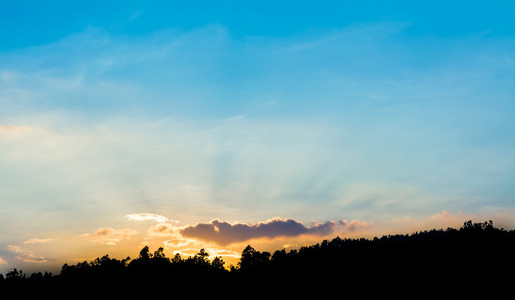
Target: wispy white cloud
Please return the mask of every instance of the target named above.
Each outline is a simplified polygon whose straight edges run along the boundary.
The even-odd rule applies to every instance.
[[[127,218],[132,221],[148,221],[163,222],[167,222],[170,220],[164,216],[156,214],[148,213],[137,213],[135,214],[130,214],[126,215]]]
[[[195,242],[193,241],[195,240],[180,238],[176,238],[174,239],[169,239],[164,241],[163,243],[166,248],[171,248],[175,249],[178,248],[182,248]]]
[[[308,50],[321,47],[335,47],[334,42],[339,42],[343,44],[338,46],[348,45],[351,44],[355,47],[363,46],[372,42],[379,43],[385,38],[393,36],[409,26],[410,24],[406,22],[378,22],[374,23],[370,23],[356,24],[337,30],[326,33],[319,34],[314,37],[303,37],[301,42],[292,42],[293,45],[289,45],[288,49],[295,51]]]
[[[0,124],[0,133],[13,133],[11,134],[25,132],[29,130],[31,129],[27,126],[21,126],[10,124],[4,124],[6,125]]]
[[[20,255],[15,256],[15,258],[24,262],[39,263],[44,263],[48,261],[45,257],[34,254],[35,253],[27,252],[29,253],[24,253]]]
[[[0,258],[0,265],[3,264],[7,264],[7,261],[1,257]]]
[[[7,246],[8,250],[14,253],[22,253],[25,251],[18,245],[11,245],[11,244]]]
[[[8,245],[7,247],[9,251],[10,251],[16,254],[15,258],[24,262],[37,263],[43,263],[49,261],[45,257],[35,254],[33,250],[28,250],[18,245]]]
[[[113,246],[124,240],[135,238],[138,234],[138,231],[127,228],[121,229],[107,228],[106,226],[105,228],[101,228],[96,231],[92,233],[85,233],[80,235],[81,237],[93,240],[93,241],[102,243],[104,244]]]
[[[217,248],[208,247],[203,249],[209,254],[209,258],[212,259],[215,257],[219,256],[223,258],[224,258],[224,260],[228,258],[232,260],[235,259],[239,259],[242,255],[238,252],[230,250]],[[173,252],[179,254],[184,257],[188,257],[193,256],[199,252],[199,249],[193,248],[183,248],[175,251]]]
[[[28,240],[27,240],[23,242],[24,245],[28,244],[41,243],[47,243],[47,242],[55,240],[56,239],[49,238],[43,239],[37,238],[33,238]]]
[[[165,236],[176,235],[178,232],[178,227],[170,223],[160,223],[152,226],[148,229],[147,234],[150,236]]]
[[[376,225],[372,222],[363,221],[355,220],[350,221],[350,222],[346,220],[340,220],[338,223],[343,226],[343,229],[347,231],[351,231],[351,232],[359,230],[368,229],[375,226]]]

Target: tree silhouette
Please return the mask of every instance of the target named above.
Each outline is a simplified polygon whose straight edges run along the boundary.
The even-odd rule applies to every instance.
[[[271,256],[269,252],[261,252],[257,251],[249,245],[242,251],[241,259],[239,265],[240,269],[244,270],[248,270],[257,267],[261,267],[265,265],[269,262]]]
[[[22,270],[19,270],[19,271],[15,268],[6,273],[6,280],[14,281],[15,280],[21,280],[26,279],[26,274],[24,274]]]
[[[509,291],[513,279],[510,274],[515,267],[515,231],[494,228],[492,221],[477,223],[468,220],[459,230],[450,228],[417,232],[409,235],[387,235],[370,239],[351,239],[338,237],[313,245],[287,251],[283,249],[276,250],[272,256],[268,251],[261,252],[249,245],[243,249],[239,263],[227,270],[222,257],[215,257],[210,262],[208,253],[204,249],[185,259],[177,252],[171,259],[167,257],[163,247],[151,252],[148,246],[143,247],[136,259],[115,259],[106,254],[89,262],[85,261],[72,265],[64,264],[59,274],[35,272],[29,276],[17,269],[8,270],[4,277],[0,273],[0,290],[12,289],[18,291],[67,291],[73,294],[87,287],[90,292],[110,291],[112,297],[119,298],[122,292],[127,296],[133,296],[133,291],[163,290],[171,284],[180,289],[212,296],[229,283],[232,290],[242,292],[253,291],[254,295],[268,296],[269,291],[282,291],[284,296],[291,298],[294,293],[299,296],[305,296],[305,291],[316,290],[319,296],[335,287],[356,291],[366,291],[366,295],[381,295],[393,292],[414,296],[453,292],[460,295],[475,295],[479,292],[488,292],[491,298]]]
[[[224,271],[225,269],[224,264],[225,266],[225,263],[222,258],[218,256],[214,258],[211,264],[213,270],[218,271]]]
[[[209,255],[205,250],[203,247],[198,253],[193,256],[195,257],[191,257],[186,260],[186,262],[191,264],[197,267],[205,267],[209,266],[209,262],[208,259]]]

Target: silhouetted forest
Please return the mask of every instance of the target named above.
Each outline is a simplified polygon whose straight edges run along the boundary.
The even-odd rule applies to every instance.
[[[114,259],[108,255],[73,265],[64,264],[59,274],[43,273],[38,272],[28,275],[15,268],[0,276],[0,292],[14,287],[20,295],[30,292],[37,293],[50,293],[56,297],[64,295],[95,295],[99,296],[144,295],[158,292],[168,298],[174,298],[184,291],[193,296],[221,296],[282,295],[327,295],[338,293],[340,299],[350,295],[374,296],[391,294],[401,297],[453,294],[458,296],[483,294],[489,296],[510,292],[515,284],[515,231],[495,228],[492,222],[476,223],[468,221],[459,229],[452,228],[419,232],[408,235],[388,235],[372,239],[343,239],[339,237],[316,244],[289,251],[282,249],[271,253],[258,251],[249,245],[244,249],[238,265],[227,267],[222,258],[207,259],[209,255],[203,248],[193,257],[184,258],[177,254],[173,257],[167,257],[162,247],[152,252],[145,246],[136,258]]]

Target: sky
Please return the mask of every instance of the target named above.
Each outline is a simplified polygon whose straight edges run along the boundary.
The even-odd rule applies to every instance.
[[[203,249],[233,265],[248,243],[261,251],[290,249],[336,237],[368,237],[460,226],[466,221],[494,220],[494,226],[515,229],[515,1],[279,1],[50,1],[0,0],[0,274],[17,267],[27,272],[49,270],[57,273],[64,262],[72,264],[107,254],[115,258],[135,257],[145,244],[153,251],[162,246],[169,257],[178,252],[186,257]]]

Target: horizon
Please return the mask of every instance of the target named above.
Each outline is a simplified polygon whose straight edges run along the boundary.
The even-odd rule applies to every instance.
[[[411,237],[420,234],[442,231],[448,232],[454,230],[459,231],[467,226],[478,225],[489,225],[498,230],[506,232],[513,232],[515,229],[508,229],[495,226],[492,220],[481,222],[473,222],[469,220],[462,224],[462,226],[442,228],[427,228],[408,233],[386,233],[382,235],[371,235],[367,236],[361,235],[340,237],[339,235],[332,237],[327,237],[322,240],[311,240],[311,243],[306,243],[292,247],[291,245],[284,245],[278,248],[270,248],[270,240],[264,242],[268,247],[264,249],[257,249],[249,243],[239,243],[242,247],[240,253],[250,246],[257,251],[268,252],[271,256],[277,251],[283,250],[287,253],[293,253],[305,247],[309,248],[318,246],[326,242],[332,242],[338,240],[346,241],[347,240],[367,240],[372,242],[385,237],[389,238],[399,236]],[[163,250],[162,254],[172,262],[172,255],[179,254],[181,259],[184,261],[195,256],[203,250],[208,255],[207,259],[210,263],[216,258],[221,258],[224,264],[223,268],[230,272],[234,267],[237,271],[242,258],[242,255],[219,255],[210,253],[211,248],[199,248],[198,250],[190,249],[191,253],[185,253],[181,251],[166,251],[166,242],[165,245],[154,249],[150,248],[148,244],[143,245],[134,253],[138,254],[146,247],[150,255],[156,251]],[[6,273],[14,270],[29,276],[33,273],[48,273],[53,276],[61,274],[61,270],[64,265],[71,266],[77,265],[85,262],[89,264],[98,259],[105,257],[121,261],[128,260],[127,263],[138,259],[140,255],[128,256],[114,256],[108,253],[105,253],[94,258],[92,257],[88,259],[76,260],[72,262],[64,262],[62,266],[53,266],[53,269],[32,269],[28,272],[15,267],[6,270]],[[0,276],[6,274],[0,272]],[[260,244],[258,239],[257,244]],[[285,237],[278,237],[280,239]]]
[[[458,228],[466,221],[493,221],[496,228],[515,229],[515,24],[514,1],[316,1],[166,1],[23,1],[0,0],[0,207],[0,274],[14,268],[29,272],[59,269],[65,263],[71,264],[105,255],[134,258],[146,244],[152,251],[163,246],[166,254],[194,255],[202,248],[227,262],[236,261],[247,244],[261,251],[296,248],[336,237],[371,237],[450,227]]]

